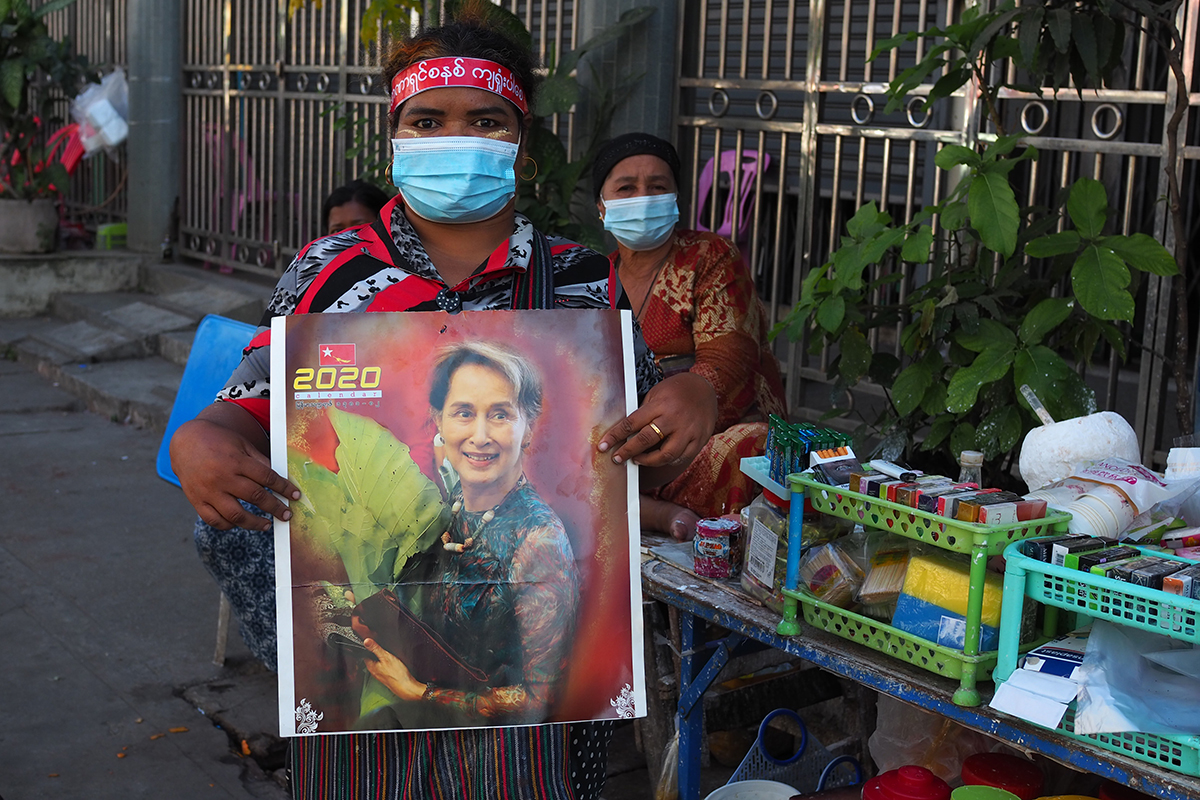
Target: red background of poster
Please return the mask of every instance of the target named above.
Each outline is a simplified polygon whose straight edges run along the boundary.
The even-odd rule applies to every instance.
[[[536,365],[543,376],[543,412],[535,424],[533,440],[525,458],[525,474],[546,503],[560,516],[570,538],[583,581],[577,628],[565,692],[555,720],[588,719],[616,716],[608,702],[633,680],[631,621],[630,580],[628,503],[626,469],[594,449],[602,433],[625,415],[624,363],[619,312],[558,310],[510,312],[327,314],[288,318],[287,369],[319,365],[318,345],[327,342],[356,343],[357,368],[380,366],[382,399],[378,407],[366,401],[339,408],[374,419],[411,448],[412,458],[427,476],[433,477],[433,427],[428,400],[429,373],[440,347],[465,340],[491,340],[510,344]],[[335,471],[336,434],[323,411],[296,411],[290,387],[285,396],[290,420],[288,443]],[[301,639],[312,635],[296,616],[297,695],[303,694],[305,652],[312,651]],[[313,574],[312,563],[293,553],[293,586],[330,576]]]

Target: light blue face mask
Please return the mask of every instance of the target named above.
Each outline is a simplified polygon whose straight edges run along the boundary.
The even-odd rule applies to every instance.
[[[620,244],[634,251],[652,250],[664,244],[671,235],[679,218],[677,194],[669,194],[603,200],[605,209],[604,228],[612,233]]]
[[[488,219],[500,212],[516,194],[516,179],[514,166],[518,150],[518,144],[471,136],[439,136],[425,138],[393,139],[392,181],[402,195],[406,208],[426,220],[444,223],[469,223]]]

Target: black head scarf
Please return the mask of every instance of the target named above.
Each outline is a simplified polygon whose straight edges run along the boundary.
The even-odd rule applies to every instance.
[[[592,174],[595,198],[599,200],[602,185],[614,167],[625,158],[638,155],[651,155],[662,159],[670,168],[677,187],[679,187],[681,166],[677,151],[671,143],[655,136],[641,132],[624,134],[611,139],[601,145],[594,162]]]

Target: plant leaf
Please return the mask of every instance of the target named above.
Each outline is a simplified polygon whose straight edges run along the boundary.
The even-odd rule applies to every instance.
[[[965,225],[967,214],[967,204],[960,202],[954,202],[945,206],[941,212],[940,217],[940,222],[945,229],[952,231],[960,230]]]
[[[959,458],[963,450],[977,449],[977,441],[976,432],[974,426],[968,422],[960,422],[954,428],[951,434],[949,444],[950,449],[955,458]]]
[[[891,397],[897,413],[902,418],[907,417],[917,410],[924,396],[932,382],[933,378],[928,366],[923,362],[916,362],[903,370],[896,378],[891,388]]]
[[[1083,309],[1099,319],[1132,321],[1135,310],[1134,299],[1126,288],[1130,281],[1130,274],[1123,260],[1110,249],[1089,243],[1075,261],[1071,271],[1072,288]]]
[[[1028,384],[1050,413],[1053,418],[1060,421],[1094,413],[1096,409],[1095,394],[1063,358],[1053,350],[1043,345],[1038,345],[1017,352],[1013,364],[1013,383],[1018,395],[1017,402],[1029,410],[1028,404],[1018,390],[1021,385]]]
[[[990,412],[980,423],[976,430],[976,439],[984,454],[985,459],[991,459],[1013,449],[1021,438],[1023,431],[1023,425],[1020,412],[1016,406],[1006,405]]]
[[[930,426],[930,429],[921,445],[921,450],[931,450],[942,444],[953,429],[955,425],[955,419],[952,415],[946,414],[942,414],[934,419]]]
[[[901,258],[905,261],[913,263],[924,263],[928,261],[933,241],[933,233],[931,225],[923,224],[915,231],[907,236],[901,249]]]
[[[980,352],[969,366],[959,369],[951,378],[947,394],[947,410],[953,413],[966,413],[974,407],[978,393],[982,387],[1001,379],[1008,373],[1013,363],[1014,349],[1012,345],[999,344],[987,348]]]
[[[824,300],[817,309],[817,320],[821,327],[831,333],[835,332],[842,323],[845,315],[845,299],[839,295],[834,295]]]
[[[1058,52],[1065,55],[1069,52],[1072,26],[1071,14],[1069,10],[1060,7],[1050,10],[1047,25],[1053,39],[1056,48]]]
[[[1016,248],[1019,219],[1018,208],[1013,190],[1005,177],[997,174],[982,173],[975,176],[971,181],[968,197],[968,210],[972,226],[978,231],[984,246],[1006,257],[1011,256]]]
[[[1043,338],[1069,317],[1072,309],[1072,302],[1065,298],[1047,298],[1036,305],[1027,313],[1019,328],[1019,335],[1022,342],[1027,345],[1035,345],[1040,343]]]
[[[1077,250],[1081,241],[1081,237],[1076,231],[1068,230],[1045,236],[1032,240],[1025,245],[1025,254],[1034,258],[1047,258],[1073,252]]]
[[[857,328],[849,327],[844,333],[840,343],[841,347],[841,356],[839,362],[839,374],[846,386],[854,386],[869,371],[872,357],[872,352],[863,334]]]
[[[1072,37],[1075,48],[1087,73],[1094,81],[1098,88],[1100,84],[1100,70],[1101,62],[1099,58],[1095,29],[1090,16],[1085,13],[1072,14]]]
[[[1041,30],[1045,7],[1039,4],[1034,6],[1022,19],[1019,25],[1018,39],[1020,44],[1021,58],[1027,68],[1034,65],[1041,36]]]
[[[973,352],[981,352],[990,347],[1001,345],[1015,347],[1017,340],[1016,336],[1010,328],[993,319],[983,318],[977,318],[977,331],[968,333],[964,324],[964,330],[955,337],[956,342],[961,346]]]
[[[1172,255],[1159,241],[1144,233],[1136,233],[1129,236],[1111,236],[1100,239],[1098,244],[1111,250],[1131,267],[1160,276],[1172,276],[1179,273],[1178,265]]]
[[[24,63],[16,58],[7,58],[0,62],[0,95],[13,110],[20,108],[25,82]]]
[[[1067,210],[1072,222],[1083,238],[1094,240],[1100,237],[1105,221],[1107,209],[1107,195],[1102,183],[1093,179],[1084,177],[1077,180],[1072,187],[1067,203]]]
[[[948,170],[960,165],[965,165],[976,167],[982,163],[982,159],[974,149],[960,145],[947,145],[935,154],[935,165],[941,169]]]

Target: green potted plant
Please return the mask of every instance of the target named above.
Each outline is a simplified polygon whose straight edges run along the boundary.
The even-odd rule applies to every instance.
[[[69,38],[58,41],[50,36],[44,21],[45,15],[68,6],[75,0],[53,0],[33,10],[27,0],[0,0],[0,252],[46,252],[54,248],[57,220],[56,199],[69,180],[63,165],[47,157],[46,136],[64,122],[60,112],[64,98],[73,98],[83,83],[96,79],[84,56],[74,54]]]

